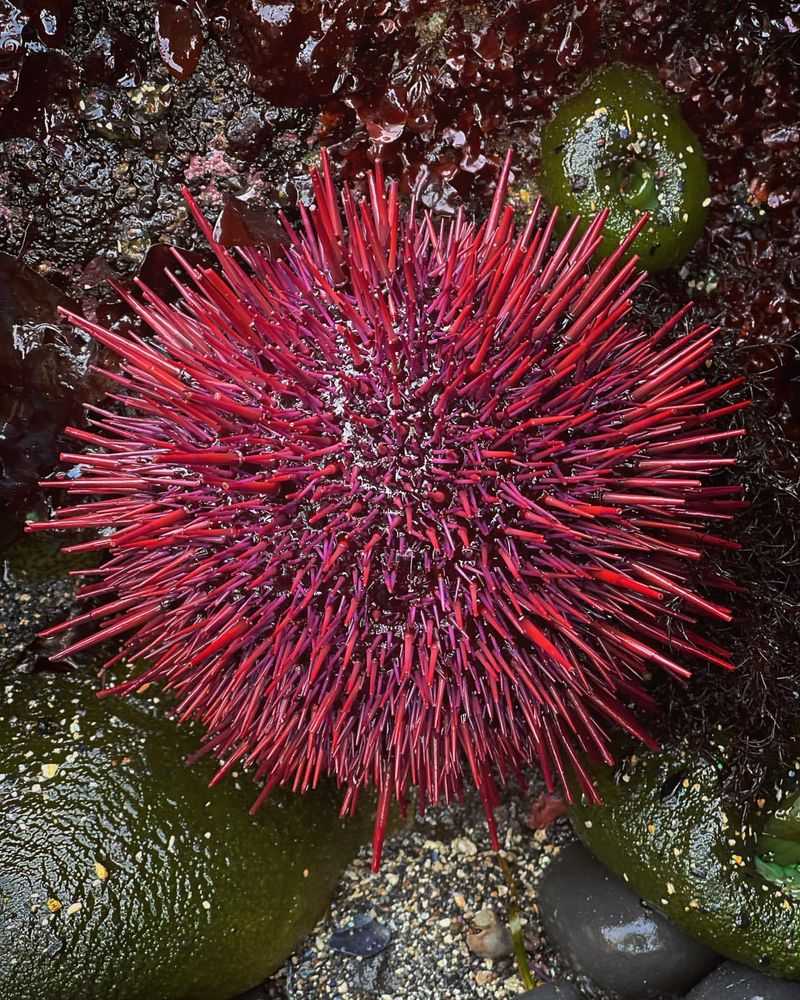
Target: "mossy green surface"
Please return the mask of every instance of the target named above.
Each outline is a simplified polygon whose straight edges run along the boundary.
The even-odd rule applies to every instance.
[[[63,553],[62,548],[67,543],[63,537],[55,537],[55,533],[50,534],[38,533],[24,536],[13,545],[3,550],[2,557],[6,575],[19,586],[33,585],[53,580],[65,579],[70,571],[92,567],[98,563],[96,553],[68,554]],[[76,534],[74,541],[86,540],[79,539]]]
[[[787,894],[800,901],[800,795],[795,787],[789,794],[783,796],[779,805],[767,820],[757,843],[756,869],[766,880],[780,886]]]
[[[215,766],[208,760],[187,768],[183,758],[197,748],[198,733],[178,727],[155,705],[155,688],[125,702],[96,699],[93,680],[75,675],[27,675],[5,672],[0,710],[0,997],[19,1000],[225,1000],[258,983],[279,966],[324,911],[342,868],[368,833],[369,815],[344,825],[337,816],[340,795],[330,788],[303,796],[277,794],[254,819],[247,814],[257,790],[247,775],[207,788]]]
[[[725,754],[721,748],[719,761],[702,760],[683,748],[671,748],[658,753],[645,753],[627,758],[616,769],[600,768],[595,771],[596,784],[605,804],[591,807],[584,799],[571,810],[576,832],[597,857],[682,928],[719,953],[773,975],[800,980],[800,903],[758,874],[754,861],[759,835],[775,802],[764,801],[764,810],[756,809],[745,827],[726,805],[721,794],[720,776]],[[776,784],[776,797],[784,794],[783,779]]]
[[[589,78],[582,90],[562,104],[542,134],[540,188],[548,203],[560,206],[562,230],[578,213],[586,224],[604,207],[610,210],[600,254],[607,255],[616,248],[644,211],[650,213],[650,220],[630,249],[641,256],[641,265],[652,272],[674,266],[684,259],[703,232],[709,200],[708,169],[698,140],[685,121],[676,102],[653,76],[635,67],[615,64]]]

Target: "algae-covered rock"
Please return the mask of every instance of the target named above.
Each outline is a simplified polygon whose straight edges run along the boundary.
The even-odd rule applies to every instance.
[[[610,209],[601,251],[605,256],[616,248],[644,211],[651,218],[630,249],[641,256],[641,265],[652,272],[680,264],[702,233],[710,200],[707,166],[698,140],[685,121],[676,102],[653,76],[638,68],[616,64],[589,78],[582,90],[561,105],[552,121],[545,126],[542,137],[540,187],[549,203],[561,206],[563,227],[578,213],[586,224],[603,208]]]
[[[800,902],[757,871],[756,861],[760,836],[775,806],[792,792],[795,779],[788,773],[775,781],[773,798],[759,800],[746,824],[742,823],[737,810],[727,807],[720,788],[720,774],[725,765],[723,747],[718,761],[697,757],[683,747],[629,757],[615,769],[603,768],[595,770],[596,784],[605,804],[593,807],[583,800],[571,810],[576,832],[597,857],[682,928],[719,953],[770,974],[800,980]]]
[[[304,796],[277,794],[254,819],[247,814],[255,789],[247,776],[208,788],[215,765],[208,760],[187,768],[183,758],[197,748],[198,734],[177,727],[159,711],[155,688],[125,702],[96,699],[93,681],[74,675],[29,675],[5,673],[0,710],[0,956],[0,997],[18,1000],[226,1000],[262,980],[282,962],[323,912],[341,870],[366,832],[368,817],[344,825],[338,818],[338,795],[331,788]]]

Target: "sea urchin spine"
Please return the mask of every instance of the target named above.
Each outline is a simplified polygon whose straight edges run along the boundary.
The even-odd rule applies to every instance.
[[[119,292],[153,332],[151,339],[113,333],[77,315],[69,318],[120,356],[120,369],[109,373],[120,412],[89,406],[89,428],[68,430],[88,450],[62,456],[75,469],[43,484],[80,496],[49,527],[104,529],[100,538],[71,548],[109,550],[102,567],[85,571],[78,597],[105,602],[54,629],[90,626],[61,656],[125,635],[111,661],[146,661],[142,673],[110,690],[123,694],[156,679],[178,693],[178,717],[200,719],[209,734],[203,749],[224,761],[217,778],[244,764],[265,782],[254,809],[280,784],[303,792],[328,772],[345,788],[343,812],[352,811],[365,785],[379,790],[373,857],[378,865],[390,801],[416,786],[419,806],[460,795],[466,773],[481,792],[493,838],[497,783],[536,762],[550,788],[560,781],[569,797],[569,770],[591,798],[597,797],[581,756],[611,760],[608,729],[616,725],[653,745],[629,706],[653,706],[642,682],[653,666],[686,679],[685,657],[729,668],[728,654],[698,633],[695,615],[727,620],[730,613],[687,581],[707,548],[734,546],[711,530],[741,506],[740,487],[714,484],[713,475],[734,462],[716,447],[742,432],[710,426],[742,405],[716,402],[735,382],[709,387],[701,376],[715,336],[704,324],[685,332],[686,307],[653,333],[624,323],[639,283],[635,260],[621,264],[636,227],[616,253],[592,269],[605,217],[602,212],[579,239],[576,224],[553,246],[556,212],[544,218],[538,204],[521,230],[505,200],[510,164],[506,159],[487,222],[478,227],[461,212],[446,222],[400,207],[397,184],[386,185],[377,163],[365,200],[335,189],[326,153],[312,176],[317,207],[302,209],[298,231],[283,219],[288,244],[279,260],[248,247],[235,254],[218,245],[197,207],[194,214],[217,255],[221,271],[195,268],[175,252],[187,275],[174,306],[140,284],[141,300]]]

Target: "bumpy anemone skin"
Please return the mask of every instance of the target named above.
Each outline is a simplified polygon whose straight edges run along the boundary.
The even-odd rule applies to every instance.
[[[616,248],[645,210],[651,218],[630,249],[640,255],[642,267],[654,272],[679,265],[703,234],[710,198],[708,171],[699,140],[687,124],[677,104],[655,77],[642,70],[618,63],[589,78],[579,92],[564,102],[544,129],[542,137],[540,189],[550,204],[560,206],[565,227],[576,214],[590,220],[602,206],[610,211],[600,252],[607,255]]]

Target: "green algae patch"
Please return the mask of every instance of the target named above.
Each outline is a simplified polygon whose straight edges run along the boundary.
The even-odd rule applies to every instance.
[[[40,584],[49,581],[57,581],[66,579],[70,571],[92,567],[98,563],[96,553],[66,554],[62,551],[65,541],[63,536],[59,538],[40,533],[33,535],[26,535],[3,551],[2,555],[5,571],[19,586]]]
[[[0,861],[0,996],[23,1000],[88,1000],[227,1000],[264,979],[281,964],[324,911],[342,869],[368,834],[372,819],[365,814],[346,824],[338,818],[339,794],[330,787],[302,796],[276,794],[254,819],[247,813],[257,791],[246,774],[208,788],[215,767],[207,760],[188,768],[183,760],[197,748],[199,736],[164,717],[153,689],[124,702],[97,699],[91,679],[75,675],[26,675],[16,672],[3,674],[0,704],[0,794],[3,804]]]
[[[540,189],[548,203],[560,206],[562,230],[578,214],[587,223],[604,207],[610,211],[600,252],[604,257],[616,249],[644,211],[650,213],[650,220],[632,244],[631,252],[640,255],[642,266],[653,272],[675,266],[683,260],[703,233],[710,197],[708,169],[698,140],[684,119],[676,102],[653,76],[637,68],[615,64],[589,78],[583,89],[560,106],[554,118],[544,128],[542,138]]]
[[[681,747],[629,757],[614,769],[596,768],[594,774],[604,805],[591,807],[583,798],[571,811],[574,828],[593,853],[644,897],[686,931],[721,954],[775,976],[800,980],[800,903],[776,883],[765,879],[756,866],[759,840],[775,808],[785,798],[795,779],[789,773],[776,782],[773,799],[759,801],[746,825],[725,805],[720,788],[720,774],[725,765],[723,749],[718,761],[703,760]]]
[[[756,870],[766,881],[774,883],[795,899],[800,899],[800,794],[790,794],[781,795],[781,800],[768,818],[758,839],[755,861]]]

